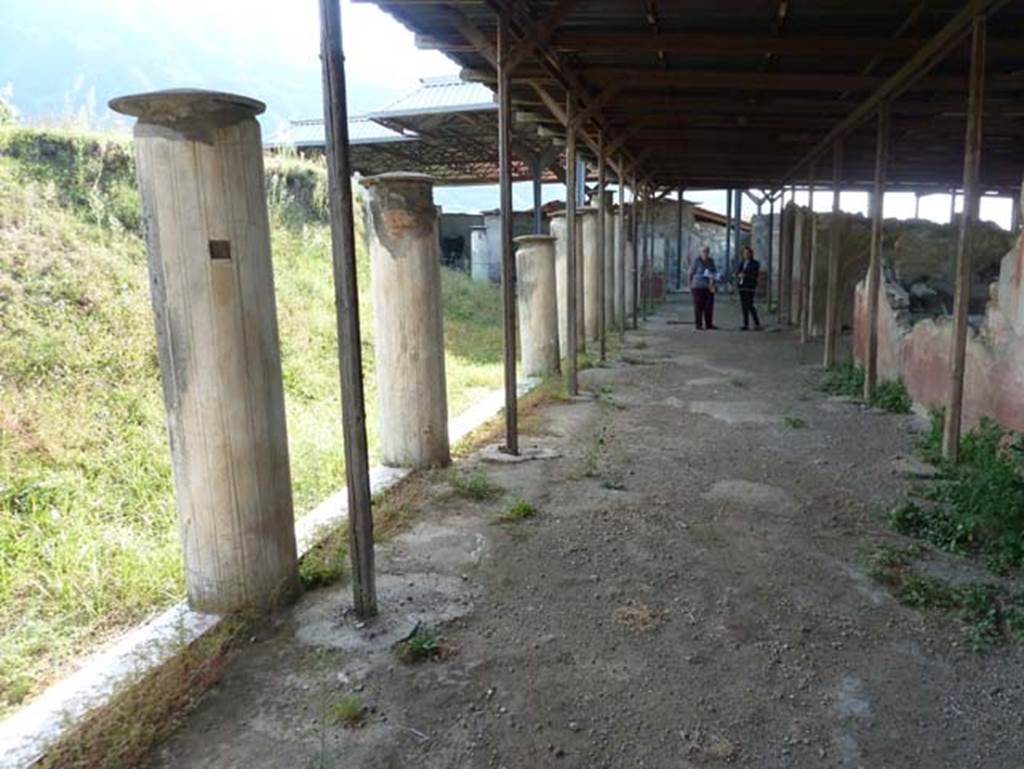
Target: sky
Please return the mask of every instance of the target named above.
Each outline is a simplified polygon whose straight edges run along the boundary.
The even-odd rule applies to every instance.
[[[321,116],[318,3],[308,0],[288,3],[275,0],[93,0],[0,0],[0,87],[12,86],[14,103],[30,119],[67,118],[69,114],[83,114],[91,121],[128,127],[105,109],[106,101],[114,95],[160,88],[191,86],[235,91],[267,101],[268,109],[263,121],[265,133],[274,131],[286,120]],[[343,32],[350,116],[376,110],[418,87],[420,78],[458,74],[458,66],[439,52],[416,49],[413,34],[373,4],[341,0]],[[497,187],[474,188],[436,188],[435,199],[446,211],[497,208]],[[982,198],[981,217],[1009,227],[1011,206],[1009,198]],[[885,216],[910,219],[915,212],[912,193],[889,193],[885,199]],[[922,197],[920,216],[940,222],[950,221],[948,195]],[[724,214],[726,195],[720,191],[691,191],[686,198]],[[842,194],[841,204],[844,211],[867,213],[867,193]],[[513,191],[516,208],[527,209],[533,204],[530,184],[516,184]],[[562,185],[545,185],[544,200],[564,199]],[[831,210],[831,196],[824,190],[815,198],[815,210]],[[745,218],[755,209],[752,202],[744,201]],[[806,204],[805,192],[797,194],[797,201]]]

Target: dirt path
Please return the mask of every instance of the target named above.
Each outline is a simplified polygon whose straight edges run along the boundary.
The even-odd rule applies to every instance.
[[[469,459],[507,492],[496,502],[472,502],[455,495],[440,476],[420,483],[415,527],[380,550],[382,619],[364,628],[346,616],[348,587],[318,590],[242,650],[182,731],[159,751],[157,763],[167,767],[700,767],[1024,767],[1024,653],[1011,647],[978,656],[963,648],[951,621],[903,607],[865,573],[865,557],[875,544],[892,538],[878,517],[909,483],[894,473],[894,457],[910,453],[914,418],[878,414],[816,392],[820,351],[783,333],[695,332],[686,305],[670,304],[639,333],[631,333],[621,364],[585,372],[583,380],[596,399],[545,406],[531,443],[558,450],[560,458],[500,466]],[[443,661],[404,665],[389,649],[420,620],[439,627],[452,651]],[[362,729],[342,728],[324,717],[332,703],[351,693],[372,709]],[[518,496],[536,505],[538,517],[508,525],[494,520]],[[723,327],[736,328],[735,307],[727,302],[720,312]]]

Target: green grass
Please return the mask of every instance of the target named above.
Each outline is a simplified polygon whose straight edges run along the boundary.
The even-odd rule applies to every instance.
[[[863,401],[865,375],[863,367],[848,363],[835,365],[827,371],[821,385],[821,389],[830,394],[848,397],[858,401]],[[909,413],[914,405],[902,381],[887,380],[879,382],[870,405],[895,413]]]
[[[801,417],[790,415],[785,415],[783,420],[786,427],[792,429],[803,429],[807,427],[807,421]]]
[[[150,301],[145,249],[136,232],[139,217],[128,144],[110,137],[0,128],[0,714],[43,688],[74,658],[184,596],[183,573]],[[271,206],[274,265],[295,511],[301,515],[344,483],[333,284],[327,227],[314,165],[286,157],[267,161]],[[458,413],[484,392],[501,386],[501,333],[499,291],[444,269],[443,284],[450,414]],[[375,457],[378,445],[369,272],[362,238],[357,236],[369,445]],[[305,566],[308,580],[316,581],[311,561]]]
[[[934,412],[930,432],[919,442],[919,450],[923,457],[938,464],[943,474],[918,494],[921,499],[901,505],[890,513],[889,522],[895,530],[924,540],[948,552],[980,556],[997,572],[1004,572],[1024,566],[1024,437],[1003,429],[992,420],[984,419],[977,428],[962,438],[959,461],[954,464],[941,461],[942,414]]]
[[[871,557],[870,572],[874,578],[890,587],[899,601],[918,610],[931,610],[945,613],[958,621],[968,646],[975,652],[984,652],[999,644],[1010,642],[1024,643],[1024,591],[1012,591],[998,585],[983,583],[956,585],[939,578],[915,573],[911,564],[923,551],[920,545],[912,544],[903,547],[881,546]]]

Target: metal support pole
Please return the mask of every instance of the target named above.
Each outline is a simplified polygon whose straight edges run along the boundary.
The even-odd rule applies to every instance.
[[[639,265],[641,246],[639,242],[640,227],[639,223],[640,215],[640,197],[636,177],[634,173],[632,188],[633,198],[631,214],[631,226],[633,249],[632,261],[633,281],[632,289],[633,293],[633,330],[638,329],[639,323],[640,279]]]
[[[785,292],[786,244],[785,233],[789,218],[786,213],[786,189],[784,186],[780,192],[779,229],[779,238],[778,242],[779,248],[777,270],[777,287],[778,295],[776,301],[776,322],[781,325],[783,321]]]
[[[651,201],[649,193],[645,192],[643,210],[643,248],[642,279],[642,315],[644,322],[648,319],[651,288],[651,277],[650,273],[651,265],[652,236],[651,217]]]
[[[361,353],[362,349],[360,328],[349,151],[348,127],[340,5],[333,0],[320,0],[321,53],[333,271],[335,284],[342,414],[353,596],[355,612],[362,619],[377,614],[372,516]]]
[[[982,13],[974,16],[972,33],[969,99],[964,161],[964,205],[960,225],[954,303],[954,323],[950,362],[950,382],[947,399],[943,440],[943,456],[950,461],[958,460],[961,430],[968,323],[972,271],[973,225],[979,214],[979,186],[978,181],[982,141],[983,101],[985,81],[986,47],[986,18]]]
[[[565,354],[566,364],[566,383],[568,394],[574,396],[579,394],[577,370],[577,309],[576,282],[577,266],[576,197],[576,176],[577,160],[576,133],[573,123],[574,104],[570,95],[567,99],[566,114],[566,262],[566,299],[567,350]]]
[[[1021,228],[1022,212],[1022,208],[1024,208],[1024,183],[1022,183],[1020,193],[1013,196],[1011,200],[1012,204],[1011,213],[1011,233],[1016,235]]]
[[[725,229],[726,229],[726,241],[722,267],[726,274],[729,274],[732,245],[732,238],[733,232],[732,227],[733,205],[733,190],[727,189],[727,205]]]
[[[605,279],[606,273],[607,248],[606,237],[606,197],[604,192],[606,184],[606,161],[604,151],[604,137],[603,132],[599,132],[598,143],[599,148],[598,155],[598,245],[600,266],[599,287],[599,313],[600,361],[606,360],[607,350],[606,328],[607,324],[605,295],[607,288]]]
[[[543,226],[542,181],[544,170],[539,159],[532,164],[532,177],[534,220],[534,234],[543,234]]]
[[[870,404],[875,396],[878,379],[878,321],[882,271],[882,248],[884,201],[887,169],[890,115],[888,101],[883,101],[879,107],[876,146],[876,155],[874,189],[871,201],[871,214],[872,222],[869,265],[866,284],[867,300],[867,348],[865,357],[864,400]]]
[[[773,294],[772,288],[773,270],[774,246],[775,202],[775,197],[769,199],[768,228],[768,241],[766,263],[766,307],[770,308]]]
[[[734,241],[733,256],[728,274],[732,276],[740,263],[741,255],[742,221],[742,209],[743,191],[738,188],[735,192],[734,221]]]
[[[677,231],[677,258],[676,291],[682,291],[683,264],[683,234],[684,230],[683,225],[684,191],[681,186],[678,191]]]
[[[921,193],[915,191],[915,208],[914,219],[916,220],[920,219],[920,209]]]
[[[502,297],[504,344],[505,442],[502,450],[509,454],[515,455],[519,453],[518,442],[516,355],[516,270],[512,239],[513,233],[512,177],[511,158],[511,126],[512,116],[509,57],[512,43],[507,14],[501,13],[498,20],[498,123],[499,185],[502,263]]]
[[[833,152],[833,202],[830,226],[830,243],[827,288],[824,356],[824,366],[829,369],[836,364],[836,352],[839,336],[839,276],[840,268],[839,261],[840,239],[840,188],[842,176],[843,148],[841,141],[836,141]]]
[[[813,251],[813,243],[815,224],[815,217],[813,209],[816,179],[816,165],[812,164],[809,171],[808,206],[808,214],[804,223],[801,241],[800,298],[799,312],[800,343],[808,342],[810,323],[810,308],[811,292],[810,288]]]
[[[950,224],[953,225],[955,218],[957,193],[954,188],[950,193]]]
[[[627,268],[625,261],[627,232],[626,225],[625,193],[626,181],[625,176],[622,170],[623,164],[620,159],[620,171],[618,176],[619,192],[619,237],[616,244],[617,252],[616,264],[617,268],[616,283],[616,313],[619,323],[619,332],[620,340],[624,340],[625,335],[626,321],[625,277]]]

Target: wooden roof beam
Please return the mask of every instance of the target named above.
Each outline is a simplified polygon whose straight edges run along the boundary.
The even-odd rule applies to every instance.
[[[892,101],[918,81],[949,53],[954,46],[960,43],[973,22],[974,17],[980,13],[994,14],[1008,0],[968,0],[960,12],[926,43],[895,73],[885,80],[883,84],[831,130],[808,152],[804,159],[794,166],[780,182],[785,183],[791,180],[803,167],[812,165],[833,149],[835,143],[873,114],[884,101]]]

